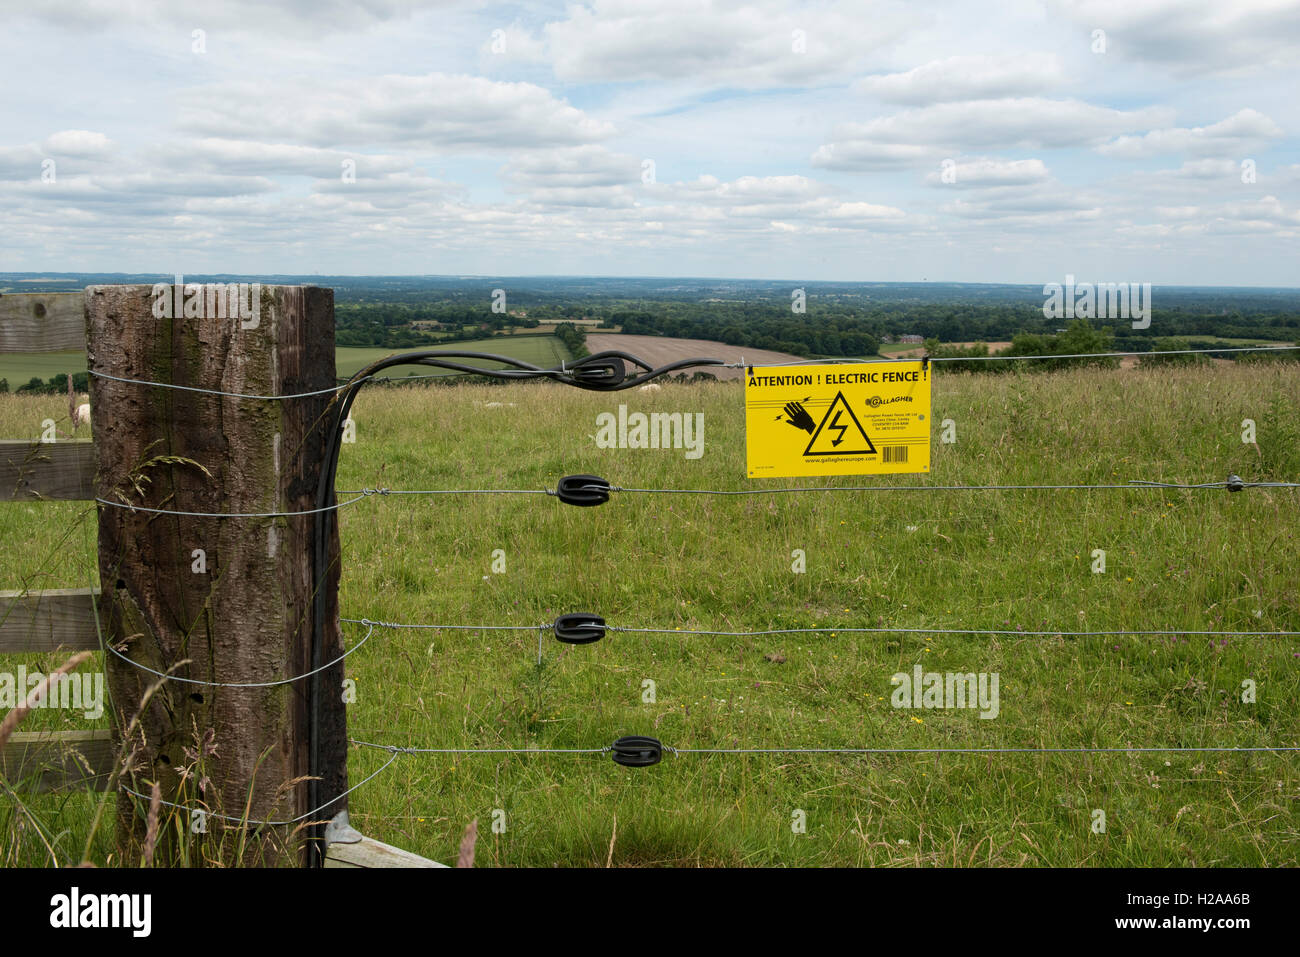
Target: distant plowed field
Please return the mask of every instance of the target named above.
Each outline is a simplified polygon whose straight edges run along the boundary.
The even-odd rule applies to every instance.
[[[734,346],[719,342],[707,340],[619,334],[588,334],[587,347],[593,353],[609,350],[625,351],[656,367],[685,358],[721,358],[731,362],[745,361],[750,364],[773,364],[801,360],[799,356],[778,352]],[[719,379],[731,379],[741,377],[742,370],[735,368],[706,368],[699,371],[705,371]]]

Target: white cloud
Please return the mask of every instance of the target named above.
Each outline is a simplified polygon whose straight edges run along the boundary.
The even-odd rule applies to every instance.
[[[45,20],[65,30],[98,31],[115,27],[138,25],[153,27],[164,24],[172,27],[239,32],[291,31],[296,36],[318,37],[332,32],[360,32],[382,22],[409,18],[413,12],[457,6],[455,0],[365,0],[362,4],[348,0],[278,0],[274,4],[259,0],[199,0],[181,5],[170,0],[44,0],[36,5],[19,0],[0,0],[0,11],[6,18],[27,17]]]
[[[260,140],[271,138],[324,148],[372,147],[397,144],[436,150],[461,151],[477,149],[512,150],[593,142],[613,135],[613,125],[593,118],[534,84],[501,82],[479,77],[433,73],[421,76],[387,75],[363,79],[300,79],[282,82],[271,97],[260,83],[239,80],[182,92],[181,126],[212,137]]]
[[[1247,108],[1217,123],[1205,127],[1157,129],[1140,136],[1122,136],[1097,148],[1104,154],[1125,158],[1141,158],[1170,152],[1186,152],[1222,156],[1240,156],[1245,152],[1261,148],[1270,140],[1282,136],[1282,131],[1270,118],[1255,110]]]
[[[1295,63],[1295,51],[1300,42],[1300,5],[1292,0],[1124,0],[1051,0],[1050,6],[1087,30],[1102,29],[1107,33],[1107,56],[1165,67],[1178,76],[1240,71],[1256,71]]]
[[[812,157],[813,165],[835,169],[854,170],[904,165],[952,151],[995,148],[1064,148],[1096,145],[1120,132],[1148,127],[1168,116],[1169,110],[1152,108],[1125,111],[1096,106],[1077,100],[1055,100],[1039,98],[1017,98],[940,104],[877,118],[865,123],[844,123],[833,132],[835,142],[821,146]]]
[[[517,155],[501,168],[500,173],[509,192],[526,194],[531,203],[546,206],[575,207],[629,207],[635,204],[634,187],[641,187],[641,161],[629,155],[615,153],[600,145],[533,151]]]
[[[915,10],[888,0],[868,5],[809,2],[794,10],[784,0],[662,0],[651,5],[637,0],[593,0],[588,4],[570,4],[565,19],[547,23],[543,33],[556,76],[563,81],[625,83],[638,80],[689,81],[698,86],[729,85],[758,88],[828,81],[849,76],[874,52],[898,37],[917,16]]]
[[[803,203],[823,195],[828,191],[826,185],[800,175],[769,176],[765,177],[745,176],[726,182],[707,175],[690,182],[663,185],[660,191],[675,198],[688,198],[693,201],[736,207],[782,203]]]
[[[1186,161],[1178,169],[1160,171],[1160,175],[1181,179],[1208,180],[1215,180],[1228,177],[1237,178],[1240,174],[1240,167],[1236,161],[1229,159],[1199,159]]]
[[[43,143],[43,147],[46,152],[58,156],[70,156],[80,158],[102,158],[112,151],[112,143],[108,137],[102,133],[83,130],[66,130],[49,135]]]
[[[1058,183],[1031,191],[994,191],[969,199],[959,199],[940,207],[944,213],[965,219],[1020,223],[1086,220],[1096,219],[1102,212],[1101,202],[1096,194],[1067,188]]]
[[[377,176],[408,169],[412,166],[412,160],[405,157],[370,154],[280,143],[268,143],[210,137],[164,143],[156,152],[159,162],[174,168],[215,170],[233,173],[255,173],[263,175],[301,175],[322,178],[339,178],[346,162],[351,160],[358,178]]]
[[[0,147],[0,180],[40,180],[43,162],[49,157],[47,153],[34,144],[16,146]]]
[[[884,143],[855,138],[851,127],[841,127],[837,132],[851,137],[845,141],[820,145],[812,155],[810,160],[813,166],[836,170],[858,171],[869,170],[884,170],[927,163],[939,156],[944,150],[931,146],[922,146],[898,143]]]
[[[60,69],[40,79],[41,96],[11,98],[0,146],[0,255],[10,269],[139,268],[185,261],[188,271],[644,273],[1007,281],[1107,268],[1117,254],[1162,281],[1294,284],[1300,164],[1295,164],[1297,68],[1280,54],[1297,46],[1284,3],[1076,3],[988,0],[927,6],[784,0],[546,0],[521,4],[340,0],[174,4],[156,0],[1,3],[0,83],[30,90],[30,62],[59,62]],[[1088,51],[1093,28],[1107,29],[1107,54]],[[206,55],[190,51],[193,28],[207,30]],[[658,183],[642,183],[642,158],[654,159]],[[41,183],[43,160],[57,161],[57,182]],[[1258,182],[1242,183],[1240,162],[1256,162]],[[955,160],[956,184],[942,183],[942,160]],[[347,161],[356,162],[356,183],[339,177]],[[492,53],[492,30],[501,29],[506,49]],[[804,53],[794,51],[794,30],[803,30]]]
[[[541,39],[530,32],[516,20],[508,26],[494,28],[484,40],[480,48],[481,61],[483,66],[490,69],[495,66],[512,67],[521,64],[545,63],[548,58],[545,44]]]
[[[1001,98],[1042,94],[1059,85],[1063,79],[1060,61],[1055,55],[1039,53],[998,56],[961,55],[933,61],[905,72],[866,77],[852,84],[854,92],[870,95],[889,102],[916,105],[944,102]]]
[[[836,204],[827,211],[826,216],[833,220],[877,221],[884,220],[899,220],[906,217],[906,213],[902,210],[894,207],[863,202],[848,202]]]
[[[517,187],[523,188],[611,186],[639,183],[641,175],[641,160],[626,154],[617,154],[598,144],[585,146],[528,152],[515,157],[502,168],[502,174]]]
[[[945,180],[945,170],[938,170],[927,175],[926,182],[932,185],[978,188],[994,186],[1019,186],[1043,182],[1048,179],[1049,173],[1044,163],[1038,159],[1003,161],[991,159],[978,159],[952,163],[950,174]]]

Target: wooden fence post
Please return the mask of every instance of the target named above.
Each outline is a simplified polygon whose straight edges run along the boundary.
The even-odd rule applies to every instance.
[[[333,393],[279,400],[243,398],[116,381],[97,374],[211,390],[267,396],[329,389],[335,385],[333,292],[326,288],[218,284],[203,286],[92,286],[85,293],[97,494],[101,499],[172,512],[233,513],[302,512],[314,508]],[[230,684],[272,682],[305,674],[312,668],[313,516],[229,518],[161,514],[99,505],[99,556],[105,637],[138,665],[197,681]],[[118,749],[135,756],[121,784],[147,796],[156,781],[164,799],[185,806],[183,827],[201,857],[249,865],[306,863],[309,853],[304,825],[241,829],[217,815],[252,821],[289,821],[309,812],[310,678],[268,687],[225,687],[166,680],[149,693],[158,678],[111,654],[104,655]],[[342,662],[321,673],[319,803],[329,802],[346,791],[346,718],[341,694]],[[319,661],[330,662],[342,653],[337,601],[338,527],[331,521],[324,584],[326,626]],[[122,792],[117,802],[120,863],[139,864],[149,802]],[[168,862],[179,848],[164,827],[157,859]],[[310,820],[326,820],[347,807],[342,797]]]

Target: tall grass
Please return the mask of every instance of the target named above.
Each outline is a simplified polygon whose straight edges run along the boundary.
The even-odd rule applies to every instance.
[[[603,507],[577,510],[541,494],[370,498],[341,512],[343,616],[409,623],[538,624],[573,610],[597,612],[619,626],[722,630],[871,626],[1048,630],[1300,630],[1296,490],[1126,490],[814,493],[730,497],[617,494]],[[358,689],[349,729],[358,740],[436,748],[601,748],[622,734],[651,734],[676,747],[1210,747],[1299,745],[1300,643],[1293,639],[995,637],[840,633],[739,639],[678,634],[612,634],[593,646],[546,645],[539,669],[536,632],[380,631],[348,664]],[[469,822],[478,819],[477,865],[1284,865],[1300,857],[1297,755],[1245,753],[680,756],[648,769],[623,769],[602,755],[406,755],[351,797],[353,825],[369,836],[442,861],[454,861]],[[932,417],[956,421],[957,444],[934,444],[930,476],[843,480],[839,484],[1096,484],[1128,481],[1293,480],[1300,478],[1300,370],[1281,364],[938,377]],[[739,384],[666,385],[660,393],[589,394],[541,383],[501,387],[370,389],[357,400],[358,443],[344,446],[339,489],[551,488],[562,474],[593,472],[622,487],[745,489],[743,393]],[[93,581],[93,514],[80,504],[0,505],[1,555],[0,582],[67,588]],[[705,455],[688,461],[681,450],[596,449],[595,417],[623,402],[632,410],[704,412]],[[928,671],[998,672],[1001,712],[894,710],[890,677],[920,664]],[[0,435],[35,438],[44,415],[59,418],[58,398],[7,397],[0,405]],[[50,832],[85,827],[84,796],[33,799]],[[357,747],[349,759],[354,783],[381,766],[385,753]],[[74,728],[80,716],[32,712],[31,721]],[[29,840],[7,862],[49,863]],[[1255,420],[1258,444],[1242,444],[1243,419]],[[1092,573],[1093,549],[1106,550],[1106,573]],[[794,549],[806,552],[807,573],[792,572]],[[101,841],[89,856],[104,864],[111,850]],[[806,834],[791,829],[796,810],[806,814]],[[492,572],[494,550],[504,551],[505,573]],[[1244,681],[1257,687],[1255,703],[1242,702]],[[0,825],[12,843],[15,816]]]

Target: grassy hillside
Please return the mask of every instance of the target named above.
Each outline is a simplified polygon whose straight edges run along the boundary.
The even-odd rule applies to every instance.
[[[1300,630],[1298,490],[857,492],[725,497],[620,493],[599,509],[573,509],[546,495],[371,498],[342,511],[343,615],[406,623],[537,625],[567,611],[595,611],[619,626],[719,630],[866,626],[1046,630]],[[676,747],[1028,748],[1300,745],[1300,642],[1290,638],[1013,637],[847,633],[734,637],[615,633],[588,647],[546,642],[539,670],[536,632],[380,631],[348,663],[358,689],[349,729],[358,740],[436,748],[601,748],[623,734],[651,734]],[[442,860],[451,859],[467,822],[479,820],[479,865],[604,865],[611,850],[615,865],[1280,865],[1300,859],[1300,767],[1294,754],[1156,753],[1034,754],[680,755],[649,769],[618,768],[607,755],[405,755],[352,796],[352,823],[369,836]],[[932,415],[956,421],[956,445],[933,444],[932,475],[839,484],[1050,484],[1300,478],[1300,369],[1280,365],[937,378]],[[665,385],[661,393],[588,394],[546,384],[364,391],[357,404],[358,444],[345,446],[338,488],[545,488],[567,473],[593,472],[627,488],[754,488],[744,476],[743,391],[739,384]],[[0,539],[24,546],[0,551],[0,583],[67,588],[93,582],[94,512],[82,504],[0,504]],[[0,862],[48,863],[47,841],[63,863],[79,859],[91,812],[90,797],[30,802],[46,836],[38,840],[27,816],[0,801]],[[703,412],[705,452],[596,449],[596,415],[624,403],[630,410]],[[891,708],[892,674],[924,670],[1000,674],[1000,715],[988,721],[972,710],[916,711]],[[57,397],[0,399],[0,436],[34,437],[44,416],[67,419]],[[377,770],[388,755],[359,747],[349,757],[353,784]],[[86,727],[83,718],[44,711],[24,726]],[[92,859],[109,864],[109,835],[96,835]],[[1258,445],[1240,441],[1245,418],[1257,423]],[[806,551],[807,573],[792,572],[792,550]],[[1107,551],[1105,575],[1090,570],[1096,548]],[[1241,702],[1245,680],[1256,684],[1257,702]],[[54,656],[28,656],[28,668],[51,666]],[[807,833],[792,832],[795,811],[806,813]],[[492,573],[496,549],[504,552],[505,573]]]

